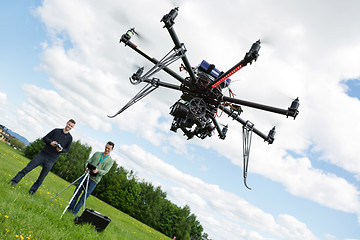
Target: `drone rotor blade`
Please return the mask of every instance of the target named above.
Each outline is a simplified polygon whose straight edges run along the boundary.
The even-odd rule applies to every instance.
[[[135,34],[139,40],[145,42],[149,42],[144,36],[143,34],[138,32],[137,30],[135,33]]]
[[[182,1],[180,0],[168,0],[168,2],[171,6],[173,8],[177,7],[181,7],[182,3]]]
[[[142,34],[139,33],[137,29],[136,31],[134,27],[131,23],[130,19],[128,15],[123,11],[119,11],[120,14],[118,14],[117,13],[116,18],[121,24],[122,25],[128,29],[132,29],[133,30],[135,35],[141,40],[145,40]]]
[[[143,44],[150,44],[151,42],[148,38],[144,36],[144,34],[139,32],[137,28],[136,30],[135,27],[130,27],[132,28],[128,28],[133,32],[135,38],[136,37],[139,41],[140,42]]]
[[[273,40],[271,36],[269,35],[265,35],[267,34],[263,35],[260,37],[262,45],[263,44],[269,44],[269,45],[273,44],[274,41]]]

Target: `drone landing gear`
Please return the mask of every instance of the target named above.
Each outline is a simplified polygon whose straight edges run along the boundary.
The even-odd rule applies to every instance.
[[[121,113],[138,101],[140,100],[149,94],[153,91],[159,86],[154,84],[148,83],[145,87],[138,92],[128,103],[115,114],[111,116],[108,115],[109,118],[113,118]]]
[[[246,181],[247,177],[248,168],[249,158],[251,143],[252,133],[254,125],[250,122],[248,120],[244,126],[243,124],[243,172],[244,184],[247,188],[251,190],[252,189],[248,186]]]

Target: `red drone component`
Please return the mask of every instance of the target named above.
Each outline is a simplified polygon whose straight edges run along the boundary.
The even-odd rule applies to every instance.
[[[244,65],[240,65],[233,70],[218,81],[212,85],[212,88],[214,88],[221,84],[223,82],[227,79],[232,75],[242,68],[243,66]]]

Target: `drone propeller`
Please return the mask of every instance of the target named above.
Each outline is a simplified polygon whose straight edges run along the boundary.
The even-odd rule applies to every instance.
[[[131,31],[132,31],[132,35],[136,35],[140,40],[146,40],[142,34],[138,34],[140,33],[136,30],[136,32],[134,27],[132,27],[133,25],[132,21],[129,19],[129,15],[125,13],[122,9],[117,9],[116,12],[116,16],[114,13],[114,18],[123,26]]]
[[[132,62],[131,64],[130,62],[131,67],[133,70],[137,70],[145,66]]]
[[[119,42],[120,42],[124,41],[125,42],[124,40],[129,41],[134,35],[138,35],[139,34],[135,31],[135,27],[130,28],[122,37],[121,37]]]
[[[180,7],[183,3],[181,0],[168,0],[168,1],[170,4],[172,8]]]
[[[271,38],[272,37],[270,37],[266,35],[264,36],[263,36],[259,39],[261,39],[261,43],[264,44],[272,44],[273,42]]]
[[[278,89],[276,90],[272,91],[278,94],[275,94],[275,95],[280,97],[281,99],[293,101],[297,99],[297,97],[293,97],[293,96]]]
[[[135,35],[136,35],[139,40],[144,42],[148,42],[150,41],[146,39],[143,34],[139,33],[136,29],[136,32],[134,27],[132,28],[131,29]]]

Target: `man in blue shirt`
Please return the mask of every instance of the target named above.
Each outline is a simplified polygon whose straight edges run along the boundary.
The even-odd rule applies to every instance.
[[[28,164],[25,168],[18,172],[16,176],[10,180],[10,185],[14,186],[28,173],[40,165],[44,166],[36,182],[32,186],[29,191],[29,194],[33,195],[38,189],[41,185],[47,175],[57,160],[61,153],[65,153],[69,151],[73,138],[69,132],[75,125],[75,121],[71,118],[66,124],[65,128],[62,129],[58,128],[54,129],[45,136],[43,140],[46,144],[39,154],[36,155]]]

